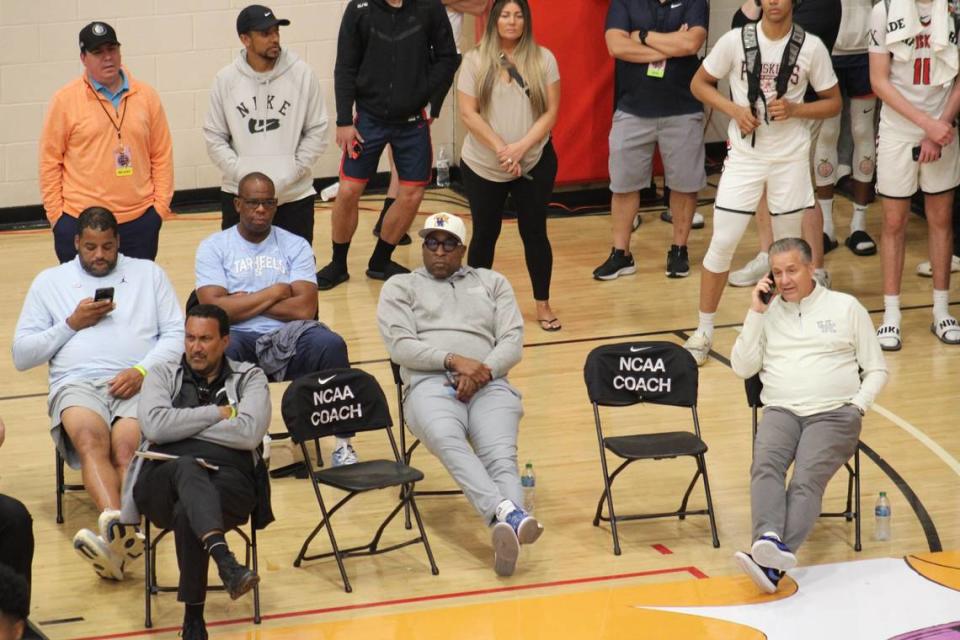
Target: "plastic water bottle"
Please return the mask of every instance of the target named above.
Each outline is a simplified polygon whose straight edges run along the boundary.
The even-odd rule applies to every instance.
[[[881,491],[877,500],[875,507],[875,527],[874,538],[878,541],[886,541],[890,540],[891,536],[890,524],[892,511],[890,503],[885,491]]]
[[[336,198],[338,193],[339,187],[339,182],[335,182],[322,190],[320,193],[321,199],[322,201],[326,202]]]
[[[450,161],[445,145],[439,148],[436,164],[436,169],[437,173],[436,180],[437,186],[441,188],[445,188],[450,186]]]
[[[536,479],[533,467],[532,462],[527,462],[523,473],[521,477],[521,482],[524,493],[525,508],[528,513],[533,513],[535,508]]]

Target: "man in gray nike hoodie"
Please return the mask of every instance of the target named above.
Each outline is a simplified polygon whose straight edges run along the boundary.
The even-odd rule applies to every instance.
[[[240,178],[253,171],[265,173],[274,181],[279,206],[273,224],[304,238],[312,246],[315,196],[312,168],[326,146],[328,116],[318,80],[311,67],[293,52],[280,47],[279,27],[290,25],[289,20],[277,18],[269,8],[261,5],[250,5],[241,11],[237,20],[237,32],[244,47],[233,62],[219,71],[211,89],[209,107],[203,128],[208,154],[223,174],[221,196],[222,230],[237,224],[238,216],[234,203]]]

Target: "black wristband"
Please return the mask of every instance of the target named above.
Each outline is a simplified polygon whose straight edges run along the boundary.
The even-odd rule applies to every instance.
[[[639,37],[641,44],[645,45],[646,47],[646,39],[648,34],[648,30],[640,30],[639,33]]]

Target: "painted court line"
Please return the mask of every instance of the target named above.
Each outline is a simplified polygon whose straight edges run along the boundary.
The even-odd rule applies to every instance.
[[[930,450],[958,475],[960,475],[960,462],[930,437],[907,421],[880,405],[875,403],[872,407],[874,411],[883,416],[919,441]]]
[[[709,576],[694,566],[683,566],[670,568],[589,577],[475,590],[470,591],[446,593],[349,605],[344,605],[317,609],[262,615],[262,620],[276,620],[338,612],[378,608],[395,605],[444,600],[474,596],[521,591],[552,587],[604,582],[639,577],[685,573],[697,579],[704,579]],[[177,631],[181,628],[176,626],[92,636],[77,637],[71,640],[111,640],[152,635]],[[223,626],[237,624],[252,624],[252,617],[207,622],[206,627]]]

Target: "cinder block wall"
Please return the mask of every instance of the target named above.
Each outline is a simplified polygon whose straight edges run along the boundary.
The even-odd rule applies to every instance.
[[[77,41],[78,31],[91,20],[105,20],[115,27],[122,45],[123,61],[133,76],[154,86],[160,92],[174,138],[176,190],[219,186],[220,173],[208,159],[200,131],[207,107],[209,87],[216,72],[234,58],[241,46],[235,30],[236,14],[249,0],[0,0],[0,135],[0,208],[41,203],[37,177],[37,145],[47,102],[55,90],[82,72]],[[291,19],[292,25],[281,29],[281,44],[295,51],[312,66],[320,79],[331,118],[330,146],[313,169],[316,177],[335,176],[340,159],[333,144],[333,70],[338,30],[345,0],[269,0],[268,4],[281,17]],[[448,98],[441,119],[432,126],[434,145],[451,144],[460,137],[452,98]],[[713,0],[711,43],[727,28],[738,3],[734,0]],[[722,139],[726,122],[715,116],[708,132],[708,140]],[[560,11],[564,3],[581,0],[555,0]],[[469,20],[464,31],[473,28]]]

